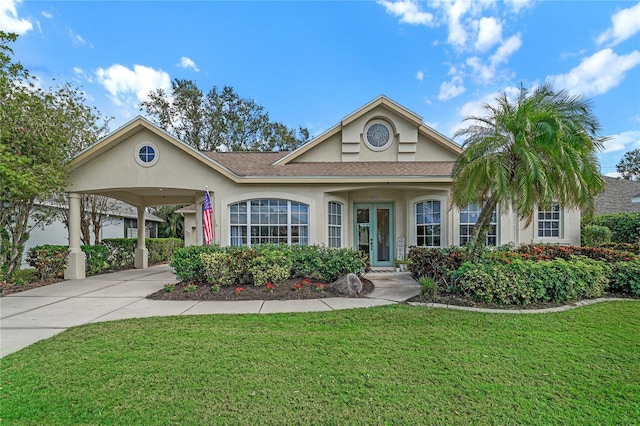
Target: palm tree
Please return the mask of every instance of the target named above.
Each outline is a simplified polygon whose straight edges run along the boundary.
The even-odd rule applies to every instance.
[[[498,206],[504,211],[512,207],[528,226],[532,221],[537,207],[548,208],[554,201],[564,207],[583,208],[588,215],[593,213],[593,197],[603,190],[605,185],[596,156],[606,138],[599,137],[600,124],[591,111],[590,103],[576,96],[571,96],[565,91],[555,92],[550,85],[545,85],[530,92],[521,86],[517,99],[512,104],[505,93],[498,97],[496,106],[486,105],[482,106],[489,114],[484,117],[469,117],[464,120],[473,122],[470,126],[456,132],[455,137],[464,136],[464,151],[453,168],[452,203],[461,208],[471,204],[481,205],[482,209],[470,240],[469,260],[474,259],[483,247],[494,209]]]

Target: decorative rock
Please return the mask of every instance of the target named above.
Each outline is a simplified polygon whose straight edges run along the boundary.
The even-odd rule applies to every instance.
[[[333,287],[338,293],[342,294],[346,294],[352,296],[358,295],[363,289],[362,283],[357,275],[352,273],[350,273],[339,279],[333,283]]]

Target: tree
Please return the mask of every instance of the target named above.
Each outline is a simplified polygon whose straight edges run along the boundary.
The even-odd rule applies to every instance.
[[[188,80],[175,79],[171,84],[170,94],[160,89],[151,92],[147,101],[141,102],[141,110],[146,112],[155,123],[189,145],[201,151],[284,151],[293,150],[309,140],[309,131],[301,126],[297,131],[277,122],[270,121],[268,113],[252,99],[244,99],[234,92],[232,87],[226,86],[221,90],[214,86],[206,95],[198,88],[195,82]]]
[[[617,171],[622,174],[622,177],[629,180],[640,181],[640,148],[638,148],[627,152],[616,166]]]
[[[7,277],[20,265],[24,244],[29,236],[29,218],[37,199],[47,199],[64,188],[68,174],[68,163],[73,153],[95,142],[99,136],[106,131],[107,122],[100,123],[100,113],[86,105],[84,96],[80,90],[67,83],[51,89],[43,89],[36,85],[32,76],[18,63],[12,61],[13,52],[8,44],[17,40],[16,34],[7,34],[0,31],[0,183],[0,203],[2,207],[0,215],[0,274]]]
[[[184,239],[184,217],[175,211],[185,206],[183,205],[166,205],[164,206],[159,206],[154,212],[154,214],[163,219],[164,223],[159,223],[159,236],[163,238],[175,238]]]
[[[82,244],[92,244],[96,245],[100,244],[100,232],[104,223],[108,219],[110,210],[113,211],[117,210],[117,203],[112,199],[105,196],[93,194],[82,194],[80,201],[80,231]],[[52,198],[52,203],[55,208],[50,209],[49,215],[60,220],[68,230],[69,224],[69,212],[68,208],[69,204],[67,194],[61,191]],[[90,237],[93,232],[93,241]]]
[[[545,85],[530,92],[524,88],[520,89],[517,99],[512,104],[505,93],[498,97],[496,106],[483,105],[487,115],[483,117],[468,117],[464,121],[473,121],[470,126],[457,132],[456,136],[463,136],[465,149],[454,165],[453,176],[452,201],[459,209],[471,204],[481,205],[482,209],[470,240],[469,259],[474,259],[483,247],[494,209],[499,205],[503,211],[511,207],[528,224],[532,223],[537,206],[545,208],[556,202],[565,207],[585,209],[587,215],[593,212],[593,197],[604,189],[605,185],[596,156],[606,139],[598,136],[601,125],[592,113],[590,103],[563,91],[555,92],[550,85]]]

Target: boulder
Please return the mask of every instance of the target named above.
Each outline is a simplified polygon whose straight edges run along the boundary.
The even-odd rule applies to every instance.
[[[359,294],[363,290],[362,282],[356,274],[350,273],[334,282],[332,286],[335,291],[341,294],[346,294],[350,296],[354,296]]]

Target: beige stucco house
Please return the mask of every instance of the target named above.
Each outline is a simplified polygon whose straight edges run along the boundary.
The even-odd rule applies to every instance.
[[[141,219],[146,206],[166,204],[196,204],[193,210],[185,210],[186,245],[203,244],[201,208],[206,187],[210,191],[214,213],[215,243],[222,245],[248,245],[271,242],[295,244],[321,244],[332,247],[354,247],[368,252],[373,267],[393,267],[394,259],[404,257],[408,246],[445,246],[465,244],[479,211],[471,207],[462,211],[452,207],[449,200],[453,164],[462,150],[460,146],[423,123],[422,118],[384,96],[380,96],[344,118],[336,125],[293,152],[256,153],[252,152],[201,153],[181,142],[143,118],[136,118],[73,159],[69,190],[71,211],[79,211],[76,194],[88,192],[107,195],[136,206]],[[495,225],[488,241],[493,244],[542,242],[578,245],[580,236],[580,213],[553,205],[550,211],[540,211],[528,228],[510,210],[496,215]],[[68,279],[84,277],[84,260],[75,226],[70,226],[70,265],[67,271]],[[148,266],[144,239],[140,237],[135,266],[142,268]]]

